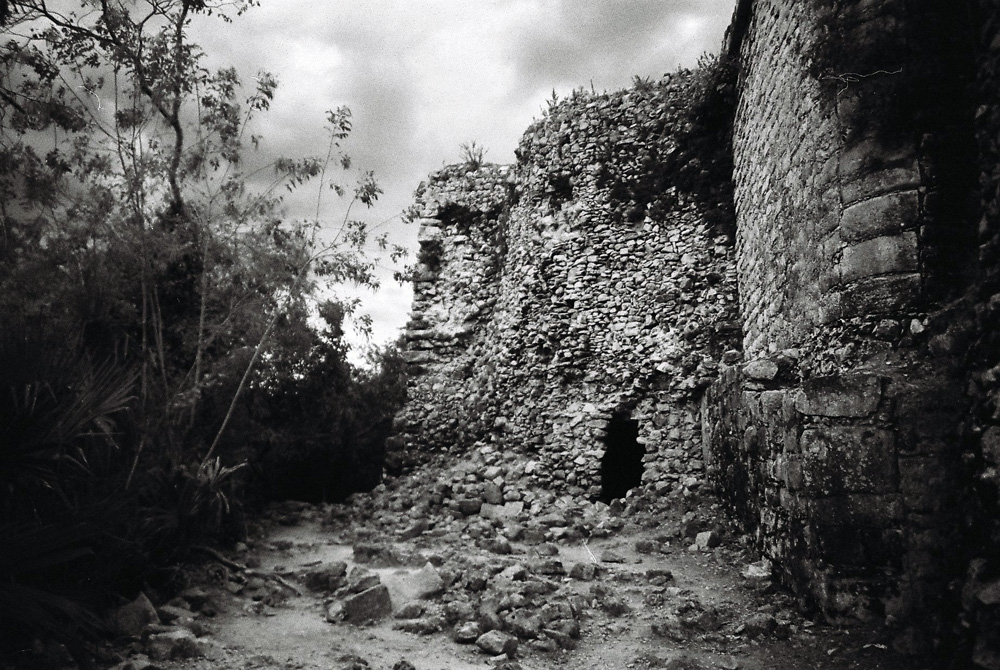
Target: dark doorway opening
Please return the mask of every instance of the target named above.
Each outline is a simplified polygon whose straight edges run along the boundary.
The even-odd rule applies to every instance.
[[[630,418],[627,413],[615,413],[608,424],[604,441],[606,449],[601,461],[601,500],[606,503],[618,498],[623,498],[629,490],[640,485],[643,471],[642,458],[646,450],[638,441],[638,421]]]

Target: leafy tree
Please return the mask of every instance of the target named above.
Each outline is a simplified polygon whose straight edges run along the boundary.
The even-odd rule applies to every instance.
[[[391,428],[392,417],[401,406],[405,395],[405,366],[395,346],[370,352],[367,369],[357,369],[349,363],[342,338],[345,309],[340,303],[330,301],[320,305],[321,329],[310,328],[303,320],[282,330],[243,406],[244,414],[238,423],[241,432],[230,433],[233,448],[241,445],[253,467],[259,470],[260,494],[266,498],[290,498],[314,501],[337,501],[356,491],[371,489],[381,480],[384,444]]]
[[[91,348],[138,363],[140,375],[140,403],[150,431],[168,437],[171,445],[209,438],[220,426],[199,423],[201,403],[229,377],[246,375],[287,313],[303,307],[320,277],[375,286],[374,264],[360,252],[368,241],[365,224],[348,217],[328,247],[317,248],[324,189],[370,206],[381,192],[370,173],[363,174],[352,192],[328,177],[332,168],[350,169],[350,159],[339,150],[352,129],[349,109],[328,112],[329,147],[326,156],[276,160],[272,183],[254,193],[248,181],[263,171],[247,160],[247,149],[262,140],[250,131],[254,116],[268,109],[278,84],[272,75],[258,72],[252,91],[243,99],[241,79],[231,67],[211,72],[201,66],[202,52],[186,38],[194,16],[246,11],[254,2],[179,0],[140,2],[81,0],[77,10],[61,13],[42,0],[13,2],[15,36],[0,50],[0,95],[7,104],[0,117],[0,160],[6,169],[0,183],[4,232],[2,276],[4,311],[57,322],[68,331],[84,330]],[[282,191],[299,188],[310,180],[320,181],[315,221],[294,223],[281,219]]]
[[[284,417],[276,426],[321,446],[324,433],[344,435],[347,414],[375,411],[347,399],[358,387],[344,355],[341,323],[352,303],[320,308],[328,327],[320,334],[310,325],[319,288],[345,282],[377,286],[370,246],[398,255],[351,215],[354,205],[371,206],[381,192],[371,173],[360,173],[352,186],[333,177],[356,175],[342,146],[353,126],[348,108],[328,111],[326,155],[278,160],[263,167],[253,154],[263,140],[253,132],[255,118],[268,110],[278,87],[276,77],[261,71],[248,89],[234,69],[207,70],[202,51],[187,38],[192,20],[215,17],[228,22],[258,3],[252,0],[11,0],[0,9],[5,28],[0,53],[0,342],[28,343],[11,359],[31,362],[23,374],[0,381],[0,414],[9,419],[0,444],[3,483],[0,536],[48,538],[62,518],[93,518],[103,546],[135,552],[136,562],[209,536],[227,524],[239,502],[241,467],[240,439],[267,414]],[[282,214],[284,196],[308,185],[317,189],[315,219],[289,222]],[[345,201],[343,219],[332,233],[323,222],[329,190]],[[304,395],[320,389],[324,404],[306,435],[298,418],[318,407]],[[272,426],[272,448],[296,442]],[[51,546],[76,559],[80,548]],[[46,423],[62,428],[62,433],[45,432]],[[0,620],[7,612],[0,592]],[[10,576],[24,571],[12,563]],[[36,398],[29,411],[23,398]]]

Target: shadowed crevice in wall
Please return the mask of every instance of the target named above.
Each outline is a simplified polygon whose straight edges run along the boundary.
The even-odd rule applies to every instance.
[[[638,442],[639,428],[638,421],[623,413],[615,413],[608,423],[605,444],[606,450],[601,461],[601,501],[606,502],[625,497],[628,491],[640,485],[643,472],[642,460],[646,449]]]

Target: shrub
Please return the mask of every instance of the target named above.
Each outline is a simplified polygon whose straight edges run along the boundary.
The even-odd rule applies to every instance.
[[[469,170],[476,170],[484,165],[486,150],[474,140],[468,143],[464,143],[460,144],[462,161],[466,165]]]

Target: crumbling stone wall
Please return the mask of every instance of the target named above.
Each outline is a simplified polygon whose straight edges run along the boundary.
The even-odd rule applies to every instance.
[[[734,127],[734,178],[738,219],[737,252],[745,362],[724,372],[704,403],[706,450],[725,497],[804,602],[833,618],[858,617],[899,625],[896,647],[919,653],[950,634],[948,581],[957,570],[954,548],[960,541],[961,444],[958,438],[965,383],[962,355],[973,325],[962,295],[973,279],[973,228],[968,208],[971,116],[962,96],[971,70],[971,55],[954,49],[967,43],[965,16],[928,2],[786,2],[761,0],[741,4],[748,21],[729,45],[741,61],[740,100]]]
[[[978,48],[975,110],[979,176],[980,216],[978,220],[980,277],[969,293],[975,309],[976,336],[968,350],[971,404],[964,436],[966,470],[963,484],[967,492],[965,525],[967,565],[961,591],[961,626],[967,633],[963,657],[971,657],[979,668],[1000,668],[1000,503],[1000,4],[987,0],[980,0],[972,7]]]
[[[393,446],[407,459],[476,448],[504,454],[506,479],[487,475],[496,502],[520,500],[519,486],[537,486],[593,498],[601,495],[600,461],[613,415],[635,419],[645,451],[642,485],[658,493],[700,485],[703,469],[802,604],[834,619],[880,620],[894,629],[897,649],[918,653],[950,645],[956,660],[998,669],[1000,585],[998,508],[1000,349],[1000,191],[997,105],[1000,21],[995,0],[964,0],[956,5],[928,0],[739,0],[722,61],[740,74],[735,94],[705,106],[705,90],[729,91],[726,81],[686,72],[612,95],[577,92],[526,131],[515,167],[455,166],[435,175],[418,193],[422,248],[407,355],[414,373]]]
[[[409,365],[408,402],[396,420],[397,432],[388,442],[387,469],[394,471],[434,449],[465,445],[486,434],[495,413],[488,404],[488,386],[472,380],[486,334],[483,326],[492,319],[500,289],[499,275],[505,266],[510,172],[506,167],[467,168],[460,166],[444,169],[419,188],[413,214],[420,222],[418,264],[413,276],[414,297],[403,356]]]
[[[602,496],[602,459],[611,418],[616,413],[636,422],[643,455],[641,484],[658,492],[700,484],[703,469],[698,396],[715,376],[721,357],[738,339],[732,238],[719,222],[732,204],[724,183],[695,194],[692,190],[715,157],[706,155],[692,167],[672,157],[692,150],[677,145],[692,91],[700,83],[692,73],[682,73],[614,94],[577,93],[551,108],[524,136],[514,168],[455,166],[436,175],[418,191],[422,261],[418,268],[413,315],[406,334],[411,367],[410,400],[397,420],[396,453],[415,457],[444,449],[460,452],[481,441],[520,455],[525,483],[594,499]]]

